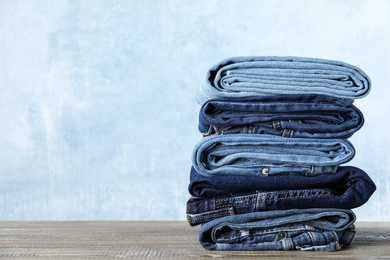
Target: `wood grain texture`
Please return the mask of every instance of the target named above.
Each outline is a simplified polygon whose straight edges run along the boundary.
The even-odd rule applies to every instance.
[[[0,259],[35,259],[39,258],[54,259],[122,259],[132,258],[139,259],[170,259],[174,258],[181,259],[261,259],[356,259],[390,259],[390,222],[356,222],[357,234],[352,246],[337,252],[270,251],[209,251],[202,248],[198,241],[198,235],[199,227],[190,227],[187,222],[181,221],[80,221],[58,222],[14,222],[0,222]]]

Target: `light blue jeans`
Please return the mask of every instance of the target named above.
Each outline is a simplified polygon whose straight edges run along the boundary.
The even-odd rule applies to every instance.
[[[213,135],[202,139],[194,148],[192,156],[193,168],[200,174],[205,176],[228,175],[264,175],[264,169],[267,169],[267,174],[274,175],[288,173],[304,173],[311,172],[313,175],[323,173],[334,173],[339,165],[347,162],[353,158],[355,153],[354,147],[349,141],[342,139],[321,139],[289,138],[267,135],[238,134],[240,135]]]
[[[351,210],[334,209],[323,209],[312,208],[308,209],[277,210],[273,211],[260,212],[229,216],[216,219],[202,225],[199,234],[199,241],[204,248],[212,250],[300,250],[333,251],[340,250],[343,245],[347,246],[351,244],[355,234],[354,223],[356,218],[354,214]]]
[[[365,96],[369,93],[371,86],[370,78],[360,69],[352,65],[343,62],[323,59],[298,57],[258,56],[250,56],[246,57],[234,57],[226,59],[214,65],[209,70],[197,93],[196,98],[200,105],[208,99],[227,97],[234,98],[284,94],[320,94],[333,96],[351,101]]]

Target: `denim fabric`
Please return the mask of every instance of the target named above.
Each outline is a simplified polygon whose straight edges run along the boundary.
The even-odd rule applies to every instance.
[[[311,175],[310,171],[307,175],[269,175],[266,167],[262,171],[266,173],[259,176],[245,175],[216,176],[208,177],[200,175],[194,168],[191,168],[190,181],[188,189],[190,194],[195,197],[208,197],[234,194],[242,192],[260,191],[293,190],[302,189],[336,187],[341,185],[342,187],[351,181],[356,182],[360,181],[364,184],[374,186],[373,182],[363,170],[355,167],[338,167],[337,171],[333,174],[327,174]]]
[[[198,90],[196,98],[199,104],[201,104],[209,99],[225,97],[239,98],[251,96],[280,95],[278,94],[320,94],[333,96],[348,100],[352,100],[366,96],[369,92],[371,87],[371,82],[368,76],[360,69],[352,65],[342,62],[322,59],[298,57],[256,56],[250,56],[248,57],[234,57],[226,59],[216,64],[210,68],[203,83]]]
[[[280,95],[276,96],[271,96],[242,98],[238,100],[233,98],[225,99],[213,99],[205,102],[202,107],[199,114],[199,130],[206,136],[212,134],[265,134],[276,135],[286,137],[311,138],[349,138],[354,133],[361,128],[364,122],[363,115],[355,106],[348,102],[333,97],[321,95]]]
[[[187,220],[192,226],[213,220],[220,217],[231,215],[236,215],[260,211],[284,210],[288,209],[327,208],[352,209],[360,206],[367,202],[370,197],[376,189],[375,185],[369,177],[365,175],[365,178],[347,178],[341,182],[325,187],[306,189],[278,190],[276,191],[263,191],[241,192],[223,196],[211,197],[191,197],[187,202]]]
[[[355,153],[354,149],[351,143],[346,140],[340,139],[321,139],[287,138],[265,135],[238,134],[240,135],[214,135],[205,138],[194,147],[192,158],[193,166],[197,172],[204,176],[225,175],[261,175],[263,167],[267,167],[272,174],[279,174],[293,172],[307,172],[307,167],[316,167],[316,171],[321,171],[330,169],[333,173],[335,167],[352,159]]]
[[[343,245],[347,246],[352,243],[355,233],[354,223],[356,219],[354,213],[350,210],[343,210],[331,208],[325,209],[311,208],[313,209],[299,210],[295,209],[278,211],[260,212],[223,217],[207,223],[202,226],[199,233],[199,241],[204,248],[211,250],[300,250],[333,251],[340,250]]]

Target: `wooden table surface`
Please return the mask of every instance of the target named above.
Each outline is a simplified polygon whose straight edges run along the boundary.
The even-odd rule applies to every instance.
[[[58,222],[39,221],[35,222],[24,221],[16,222],[12,221],[8,222],[2,221],[0,225],[0,259],[35,259],[39,258],[54,259],[124,259],[128,258],[143,259],[152,259],[156,258],[167,259],[175,258],[180,259],[278,259],[311,259],[315,258],[322,259],[390,259],[390,222],[356,222],[357,232],[353,245],[340,251],[334,252],[288,251],[211,251],[203,249],[198,241],[198,235],[199,227],[190,227],[186,221],[80,221]]]

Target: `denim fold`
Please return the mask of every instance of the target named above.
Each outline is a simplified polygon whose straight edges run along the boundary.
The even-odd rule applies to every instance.
[[[367,174],[362,176],[349,176],[339,182],[325,186],[306,189],[266,190],[262,190],[233,193],[224,195],[209,197],[191,197],[187,202],[187,219],[190,225],[193,226],[207,222],[223,216],[237,215],[261,211],[268,211],[293,209],[326,208],[351,209],[361,206],[366,203],[376,189],[375,185]]]
[[[264,168],[268,168],[268,174],[280,174],[296,172],[301,173],[314,168],[314,171],[324,173],[334,173],[338,165],[345,163],[352,159],[355,154],[354,148],[348,140],[340,139],[319,139],[297,138],[287,138],[269,135],[238,134],[240,135],[213,135],[202,139],[194,148],[192,156],[192,160],[193,166],[198,173],[205,176],[228,175],[260,175],[264,172]]]
[[[371,87],[371,81],[367,74],[359,68],[344,62],[316,58],[272,56],[244,56],[240,57],[232,57],[219,62],[209,69],[205,78],[197,92],[196,97],[197,102],[201,104],[209,99],[220,98],[235,98],[287,94],[316,94],[333,96],[350,101],[356,99],[365,97],[369,92]]]
[[[309,138],[341,138],[345,139],[350,137],[363,126],[364,122],[363,116],[359,109],[352,104],[343,100],[329,96],[323,95],[316,95],[302,94],[300,95],[284,95],[240,98],[239,100],[231,98],[217,99],[212,99],[205,102],[200,109],[198,129],[205,136],[213,134],[266,134],[286,137]]]
[[[313,175],[309,173],[305,175],[298,175],[294,174],[284,175],[269,175],[263,174],[258,176],[248,175],[209,176],[200,175],[192,166],[190,176],[190,183],[188,188],[189,193],[194,197],[202,197],[225,196],[242,192],[259,191],[266,191],[307,189],[314,188],[343,187],[351,181],[356,182],[360,181],[361,182],[372,187],[375,187],[375,185],[368,175],[362,170],[356,167],[348,166],[340,166],[334,174],[321,174]]]
[[[273,211],[252,213],[223,217],[202,225],[199,232],[199,242],[205,248],[211,250],[303,250],[326,251],[335,251],[340,250],[342,246],[349,246],[353,241],[355,234],[355,230],[354,223],[356,218],[354,213],[350,210],[346,210],[331,208],[322,209],[314,208],[306,209],[277,210]]]

